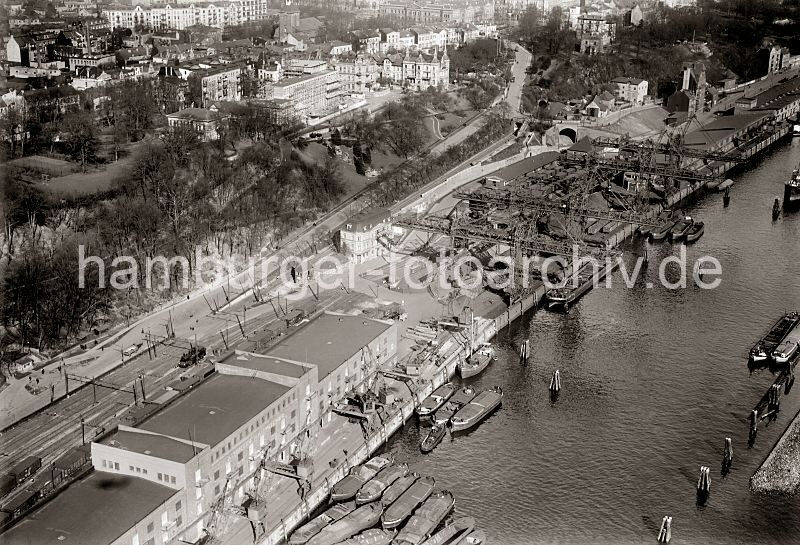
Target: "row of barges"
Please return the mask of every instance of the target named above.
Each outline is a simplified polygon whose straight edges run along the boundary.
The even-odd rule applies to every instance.
[[[376,456],[365,463],[352,469],[349,475],[333,487],[331,495],[332,506],[296,530],[289,538],[289,545],[478,545],[485,542],[485,535],[474,527],[474,520],[468,517],[455,519],[438,530],[454,510],[456,500],[448,490],[436,490],[434,478],[410,472],[406,464],[395,464],[389,456]]]
[[[782,316],[770,329],[751,349],[749,355],[751,361],[757,363],[773,361],[777,363],[786,363],[796,356],[800,350],[800,312],[789,312]]]

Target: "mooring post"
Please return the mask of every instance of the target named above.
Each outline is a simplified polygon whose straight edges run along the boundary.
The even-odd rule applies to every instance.
[[[750,447],[754,444],[758,430],[758,425],[759,415],[758,410],[755,409],[751,411],[750,418],[750,425],[748,442]]]
[[[549,388],[551,398],[553,401],[558,397],[561,387],[561,383],[560,372],[558,369],[554,371]]]
[[[671,527],[672,517],[668,516],[663,517],[658,537],[658,543],[669,543],[671,539]]]
[[[788,394],[793,386],[795,379],[792,366],[788,363],[787,377],[784,388],[784,394]]]
[[[697,501],[698,505],[703,505],[707,500],[710,493],[710,469],[706,466],[701,466],[700,475],[697,485]]]
[[[732,445],[732,441],[730,437],[726,437],[725,440],[724,453],[724,457],[722,466],[723,474],[726,474],[730,469],[732,465],[733,452]]]

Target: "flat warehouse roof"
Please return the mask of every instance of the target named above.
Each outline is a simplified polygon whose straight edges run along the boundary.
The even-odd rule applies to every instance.
[[[327,376],[370,342],[392,326],[391,324],[359,316],[343,315],[324,313],[301,326],[292,334],[267,351],[266,355],[309,363],[317,366],[319,380]]]
[[[0,543],[34,545],[51,545],[57,543],[68,545],[99,545],[111,543],[143,519],[155,509],[176,494],[176,490],[143,479],[93,471],[89,476],[76,482],[0,536]],[[155,521],[158,526],[161,521]]]
[[[289,388],[279,384],[256,378],[217,374],[194,388],[159,411],[141,424],[137,428],[165,435],[215,446],[286,393]]]
[[[268,356],[252,353],[237,351],[224,358],[219,362],[228,365],[266,372],[293,378],[300,378],[308,370],[301,365],[276,358],[273,356]]]
[[[199,452],[203,448],[199,446],[195,447],[172,438],[146,433],[140,433],[124,430],[119,430],[101,441],[102,444],[125,450],[181,463],[185,463],[194,457],[195,451]]]

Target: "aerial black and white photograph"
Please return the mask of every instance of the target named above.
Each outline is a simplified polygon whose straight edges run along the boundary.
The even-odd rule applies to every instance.
[[[0,545],[799,545],[800,539],[800,360],[800,0],[0,0],[0,488]]]

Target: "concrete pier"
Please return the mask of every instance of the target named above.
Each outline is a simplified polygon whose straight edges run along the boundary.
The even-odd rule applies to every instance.
[[[751,477],[750,488],[756,492],[775,492],[792,494],[800,491],[800,410],[794,418],[760,466]]]

